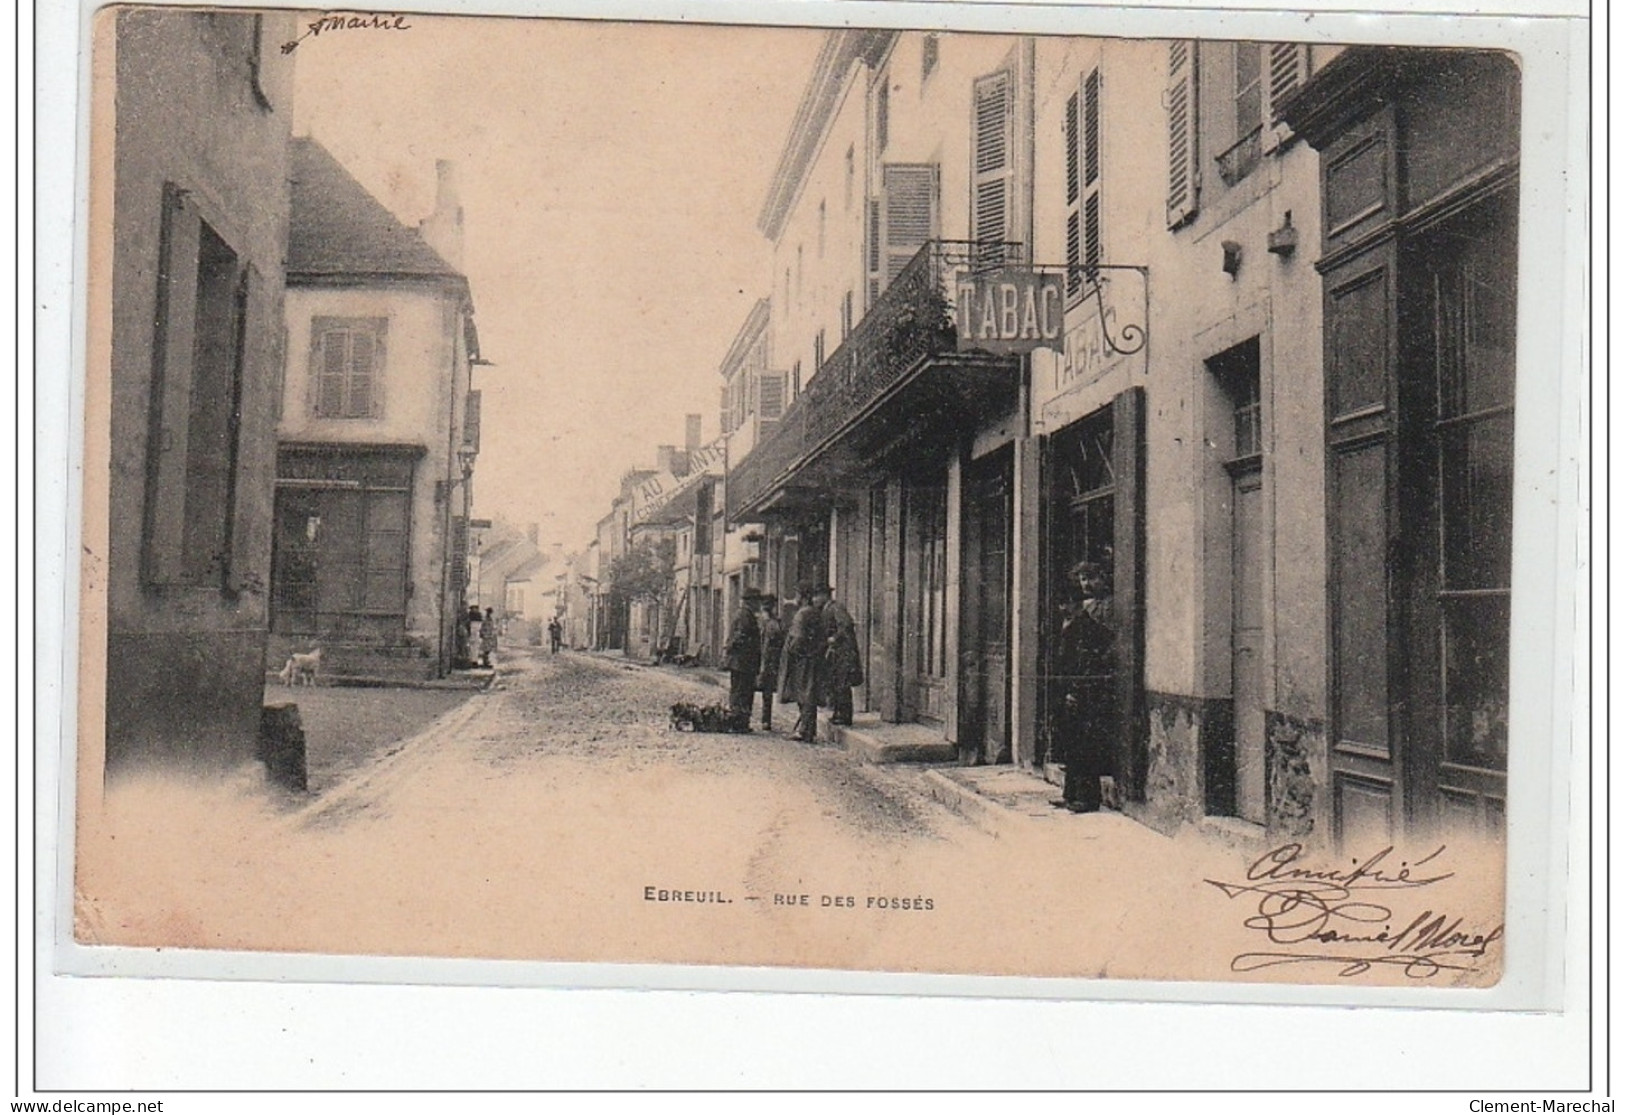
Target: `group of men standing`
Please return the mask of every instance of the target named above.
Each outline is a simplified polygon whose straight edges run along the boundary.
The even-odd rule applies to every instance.
[[[792,738],[805,742],[816,740],[818,707],[829,707],[833,724],[850,726],[853,716],[852,688],[865,682],[854,620],[825,583],[803,585],[799,603],[786,629],[781,621],[775,596],[748,591],[732,622],[724,649],[730,678],[729,709],[749,720],[757,693],[762,693],[761,728],[771,729],[774,698],[800,706]],[[1050,758],[1065,765],[1063,797],[1054,803],[1075,812],[1096,812],[1103,804],[1102,779],[1113,774],[1113,745],[1120,732],[1117,686],[1116,624],[1112,602],[1110,565],[1086,559],[1071,567],[1058,595],[1059,622],[1050,666]]]
[[[798,704],[799,714],[793,733],[795,740],[815,742],[819,705],[832,708],[832,723],[850,725],[853,717],[852,689],[864,680],[854,621],[847,609],[834,599],[828,584],[808,584],[800,589],[799,603],[786,628],[779,617],[776,596],[748,591],[732,622],[724,649],[730,680],[730,709],[749,716],[758,692],[762,694],[761,728],[771,729],[775,693],[781,702]]]

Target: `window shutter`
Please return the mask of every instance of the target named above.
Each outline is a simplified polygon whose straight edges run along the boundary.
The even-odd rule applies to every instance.
[[[731,408],[729,398],[729,386],[725,384],[720,388],[719,409],[719,421],[724,434],[731,433],[734,429],[731,419]]]
[[[884,202],[883,209],[882,250],[883,282],[889,285],[932,236],[936,227],[937,169],[934,164],[888,164],[883,167]]]
[[[463,444],[478,453],[480,446],[481,424],[481,391],[471,389],[466,396]]]
[[[1066,194],[1065,258],[1067,266],[1066,290],[1069,297],[1076,295],[1081,288],[1081,217],[1079,209],[1081,190],[1081,118],[1080,93],[1076,91],[1067,98],[1064,127]]]
[[[867,306],[872,307],[878,299],[881,287],[881,202],[877,199],[868,199],[867,204],[867,227],[866,266],[868,295]]]
[[[782,417],[785,405],[785,397],[787,389],[787,374],[783,372],[769,372],[762,374],[760,382],[760,417],[765,420],[776,420]]]
[[[345,417],[373,416],[374,340],[370,334],[358,329],[349,334],[351,343],[350,394],[345,413]]]
[[[321,417],[339,417],[343,415],[345,370],[348,363],[348,332],[340,329],[327,329],[317,333],[317,357],[316,414]]]
[[[1272,124],[1279,119],[1279,106],[1294,94],[1307,77],[1308,49],[1306,44],[1292,43],[1270,43],[1268,47],[1268,99],[1267,121]]]
[[[1197,129],[1199,114],[1196,79],[1198,60],[1196,42],[1178,39],[1169,45],[1169,83],[1166,98],[1168,108],[1169,160],[1167,219],[1170,228],[1177,228],[1195,217],[1200,186]]]
[[[1013,179],[1012,88],[1009,72],[1001,71],[976,80],[973,92],[973,128],[974,144],[972,186],[972,238],[982,244],[1009,241]]]

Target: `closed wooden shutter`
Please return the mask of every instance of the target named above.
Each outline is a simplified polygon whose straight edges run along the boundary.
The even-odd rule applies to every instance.
[[[881,214],[881,202],[877,199],[868,199],[867,204],[866,249],[867,299],[866,306],[872,307],[878,299],[882,285],[881,268],[882,249]]]
[[[982,244],[1010,240],[1013,175],[1013,109],[1012,82],[1008,71],[1001,71],[976,80],[973,92],[973,111],[972,238]]]
[[[885,285],[889,284],[934,234],[937,216],[938,173],[935,164],[888,164],[883,167],[882,279]]]
[[[467,394],[466,400],[463,444],[477,452],[480,447],[481,421],[481,391],[471,389]]]
[[[1081,193],[1081,175],[1080,156],[1081,125],[1080,92],[1074,92],[1067,99],[1064,131],[1066,178],[1066,202],[1067,206],[1065,256],[1067,267],[1066,289],[1069,296],[1075,296],[1081,288],[1082,240],[1079,204]]]
[[[719,421],[724,435],[733,431],[731,407],[729,397],[729,387],[725,385],[720,389],[719,406]]]
[[[787,390],[787,372],[767,372],[760,375],[760,417],[765,420],[778,420],[782,415],[785,407]]]
[[[1168,111],[1168,156],[1169,164],[1167,210],[1169,228],[1179,227],[1195,217],[1200,186],[1197,126],[1199,115],[1196,78],[1198,61],[1195,41],[1177,40],[1169,45],[1169,83],[1166,96]]]
[[[1268,123],[1273,123],[1279,119],[1279,107],[1301,87],[1307,75],[1308,49],[1306,44],[1290,43],[1273,43],[1268,45],[1268,92],[1269,104],[1266,118]]]
[[[1068,98],[1066,113],[1066,134],[1067,208],[1066,231],[1067,292],[1070,298],[1080,293],[1087,278],[1091,282],[1103,256],[1101,187],[1102,183],[1101,76],[1097,67],[1085,76],[1078,91]]]
[[[1081,206],[1082,214],[1082,259],[1085,280],[1094,282],[1103,257],[1102,204],[1102,184],[1101,77],[1099,69],[1094,69],[1085,77],[1082,89],[1082,161],[1083,165]]]

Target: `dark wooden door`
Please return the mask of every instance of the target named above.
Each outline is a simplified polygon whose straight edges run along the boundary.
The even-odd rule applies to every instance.
[[[1012,507],[1012,454],[1005,449],[967,466],[963,491],[963,567],[968,575],[961,577],[960,699],[959,740],[961,755],[979,762],[1008,762],[1010,757],[1009,691],[1010,687],[1009,627],[1010,621],[1009,596]]]

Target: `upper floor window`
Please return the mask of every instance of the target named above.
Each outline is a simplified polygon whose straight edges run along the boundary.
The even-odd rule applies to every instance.
[[[855,146],[849,145],[845,154],[843,199],[844,203],[844,211],[850,212],[854,198],[855,176]]]
[[[1065,251],[1068,268],[1066,290],[1071,298],[1083,292],[1086,281],[1093,282],[1103,255],[1101,197],[1101,78],[1099,69],[1093,69],[1084,77],[1078,90],[1068,97],[1065,117],[1067,221]]]
[[[1209,42],[1178,40],[1169,44],[1169,83],[1164,99],[1168,113],[1168,224],[1175,228],[1195,216],[1206,168],[1215,171],[1225,186],[1235,186],[1246,178],[1278,141],[1273,124],[1279,119],[1279,106],[1299,88],[1308,74],[1308,46],[1295,43]]]
[[[934,33],[929,33],[924,36],[922,44],[922,83],[931,76],[938,63],[940,50],[940,37]]]
[[[387,317],[318,317],[313,320],[311,347],[312,408],[315,416],[325,418],[376,418],[382,415],[383,378]]]

